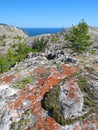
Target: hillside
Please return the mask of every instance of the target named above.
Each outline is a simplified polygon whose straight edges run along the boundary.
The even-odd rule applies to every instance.
[[[12,37],[12,38],[18,35],[22,37],[27,37],[27,35],[24,31],[19,28],[14,26],[10,26],[6,24],[0,24],[0,36],[5,35],[7,36],[5,37]]]
[[[19,29],[22,38],[19,39],[19,36],[14,39],[17,44],[25,42],[28,47],[33,49],[20,61],[16,60],[14,66],[11,66],[10,70],[6,72],[0,74],[0,130],[98,130],[98,29],[94,27],[90,27],[88,32],[91,37],[91,43],[92,43],[87,52],[81,53],[83,54],[78,54],[74,52],[68,47],[68,43],[65,39],[65,35],[69,33],[72,28],[67,29],[60,33],[54,34],[48,34],[32,37],[28,37],[24,32],[23,35]],[[7,37],[5,46],[0,45],[0,49],[3,48],[4,53],[0,51],[0,54],[6,55],[6,51],[13,45],[13,38],[11,36],[10,41],[12,40],[12,42],[7,42],[8,38]],[[17,45],[16,48],[11,48],[16,53],[15,49],[17,50]],[[44,47],[39,48],[40,44]],[[14,33],[19,35],[19,33]]]
[[[16,44],[20,42],[24,42],[25,40],[28,36],[24,31],[19,28],[15,27],[16,26],[11,26],[4,24],[0,24],[0,54],[5,54],[7,51],[12,45],[16,43]]]

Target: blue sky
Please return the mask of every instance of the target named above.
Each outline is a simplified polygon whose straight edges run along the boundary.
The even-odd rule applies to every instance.
[[[89,25],[98,27],[98,0],[0,0],[0,23],[4,23],[20,27],[60,27],[58,28],[66,27],[70,27],[70,26],[78,24],[81,20],[82,19],[84,19],[87,23]]]

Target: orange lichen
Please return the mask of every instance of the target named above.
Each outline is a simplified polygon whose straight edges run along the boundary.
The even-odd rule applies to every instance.
[[[47,117],[49,118],[46,118],[44,130],[59,130],[60,126],[57,124],[53,118]]]
[[[78,69],[75,68],[77,67],[71,68],[64,64],[62,64],[62,69],[66,72],[64,74],[67,76],[71,76],[75,73],[79,71]]]
[[[36,102],[38,103],[33,104],[33,106],[31,106],[32,112],[34,114],[42,116],[40,115],[42,115],[41,102]]]
[[[55,75],[53,75],[49,77],[45,80],[42,88],[40,94],[41,97],[43,97],[46,92],[50,90],[50,88],[59,83],[60,79],[58,77],[60,77],[60,75],[59,73],[57,77],[57,75],[57,73],[55,77]]]
[[[44,68],[36,68],[34,71],[39,74],[42,74],[46,72],[46,69]]]
[[[17,77],[14,75],[10,75],[12,76],[7,76],[3,78],[0,79],[0,82],[9,83],[15,78]]]
[[[72,129],[75,130],[81,130],[81,127],[80,126],[76,126]]]
[[[68,91],[69,89],[68,94],[68,95],[70,98],[74,98],[74,100],[77,100],[78,98],[78,96],[81,92],[79,88],[78,89],[77,80],[72,78],[70,79],[66,82],[66,87],[68,87]]]
[[[15,101],[13,101],[9,103],[8,108],[11,109],[15,109]]]
[[[84,124],[82,125],[88,125],[90,123],[86,120],[85,119],[82,123]]]
[[[70,98],[74,98],[75,94],[74,93],[74,88],[71,87],[69,92],[69,96]]]
[[[40,116],[37,121],[36,128],[36,129],[40,130],[44,128],[45,120],[44,121],[43,117]]]
[[[98,116],[96,117],[97,116],[92,116],[88,118],[87,119],[82,121],[80,127],[81,125],[81,130],[98,130]]]
[[[9,109],[13,109],[22,108],[20,109],[24,108],[25,106],[23,107],[23,100],[30,101],[30,103],[27,107],[30,109],[31,109],[32,114],[37,116],[37,118],[33,125],[29,127],[28,126],[27,130],[34,130],[32,129],[40,130],[44,129],[45,130],[61,130],[59,129],[65,130],[65,128],[60,128],[62,127],[58,124],[56,122],[54,119],[49,117],[48,115],[44,117],[43,114],[43,110],[41,106],[41,101],[45,93],[51,89],[53,87],[59,83],[63,78],[71,76],[75,73],[79,71],[79,67],[75,67],[71,68],[66,65],[63,64],[61,67],[62,67],[62,72],[57,71],[57,69],[55,68],[48,68],[48,70],[45,68],[38,68],[33,71],[29,73],[30,75],[35,72],[36,73],[37,73],[39,77],[39,74],[42,74],[46,72],[49,72],[50,74],[46,79],[42,79],[38,77],[37,81],[33,87],[34,88],[27,86],[23,89],[18,92],[18,97],[15,101],[11,101],[9,104]],[[73,78],[72,78],[67,81],[66,80],[65,88],[68,87],[68,95],[70,98],[74,98],[74,100],[78,99],[78,95],[80,94],[80,88],[79,90],[77,83],[76,85],[77,79]],[[91,120],[87,121],[88,120],[81,121],[81,123],[79,126],[75,125],[73,129],[74,130],[92,130],[92,127],[91,129],[90,124],[94,124],[96,125],[96,129],[94,130],[98,130],[98,119],[93,119],[90,121]],[[7,83],[11,82],[12,80],[13,79],[17,77],[17,79],[20,77],[13,75],[15,76],[11,76],[3,78],[1,79],[2,83],[3,81]],[[20,76],[22,75],[21,73]]]

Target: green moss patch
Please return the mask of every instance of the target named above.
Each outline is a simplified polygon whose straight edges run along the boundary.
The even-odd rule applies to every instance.
[[[55,86],[51,89],[51,90],[44,95],[44,98],[42,102],[42,107],[46,110],[47,110],[50,116],[54,118],[57,123],[60,123],[58,124],[65,126],[63,125],[68,125],[73,124],[77,121],[82,120],[88,117],[91,113],[91,111],[88,112],[82,116],[79,116],[74,118],[70,118],[64,119],[64,118],[61,111],[61,107],[59,103],[59,99],[60,89],[60,85],[59,84]],[[92,102],[91,107],[92,105],[93,104],[93,106],[96,104],[94,104]],[[87,83],[86,84],[87,86]]]
[[[96,105],[96,100],[95,102],[96,96],[95,92],[91,89],[89,84],[86,78],[80,75],[78,75],[78,83],[81,90],[84,94],[84,108],[82,109],[88,109],[93,111],[91,112],[95,112],[92,110],[95,109]],[[91,68],[91,70],[92,70],[92,69]]]
[[[31,112],[30,110],[26,110],[23,115],[21,119],[17,122],[13,122],[10,127],[10,130],[22,130],[26,127],[30,125],[32,123]]]
[[[42,106],[48,111],[50,111],[48,112],[52,114],[51,115],[56,121],[57,122],[62,125],[66,124],[65,123],[63,115],[61,113],[61,107],[59,103],[59,99],[60,89],[60,85],[59,84],[55,86],[50,90],[50,91],[46,93],[42,102]]]
[[[25,78],[19,81],[18,81],[16,85],[14,85],[15,88],[22,89],[26,86],[25,85],[33,81],[33,77],[29,76]]]

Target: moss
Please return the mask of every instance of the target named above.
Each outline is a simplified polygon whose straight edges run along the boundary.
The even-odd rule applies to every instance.
[[[82,120],[80,119],[84,117],[77,117],[73,119],[69,118],[65,119],[64,118],[61,112],[61,107],[59,103],[59,97],[60,91],[60,87],[61,86],[57,85],[53,87],[50,91],[46,93],[43,100],[42,105],[45,109],[51,113],[51,115],[55,120],[55,121],[61,125],[63,125],[63,126],[67,124],[70,125],[68,124],[72,124],[79,120]]]
[[[92,90],[91,90],[88,82],[86,78],[80,75],[77,76],[78,80],[79,88],[80,88],[82,92],[83,92],[93,99],[95,99],[95,92]]]
[[[59,103],[59,99],[60,89],[59,83],[58,85],[54,86],[50,91],[46,93],[43,100],[43,104],[42,104],[44,108],[52,113],[52,116],[56,121],[57,122],[62,125],[63,125],[67,124],[65,122],[65,120],[62,114],[61,113],[61,107]]]
[[[26,109],[25,114],[29,116],[31,114],[31,110],[27,110]]]
[[[17,128],[16,130],[23,130],[21,128]]]
[[[13,122],[10,127],[11,130],[15,130],[16,128],[16,124],[17,126],[16,122]]]
[[[50,74],[49,72],[45,72],[39,75],[41,76],[39,77],[43,78],[47,78]]]
[[[66,123],[66,121],[60,112],[60,111],[55,108],[54,107],[52,117],[54,118],[56,122],[62,125],[65,125]]]
[[[93,98],[91,98],[87,96],[85,97],[84,98],[84,102],[85,108],[86,106],[92,108],[90,107],[95,107],[96,105],[95,101],[93,100],[91,99]]]
[[[29,110],[25,111],[21,118],[18,122],[13,122],[10,127],[10,130],[22,130],[32,123],[32,120],[30,114],[31,116],[31,112],[32,111]]]
[[[59,98],[60,89],[59,85],[54,86],[49,92],[47,92],[44,96],[43,103],[43,107],[47,110],[53,110],[53,108],[58,107],[59,109],[59,100],[58,102]]]
[[[84,96],[85,94],[84,99],[84,106],[86,109],[87,111],[89,107],[89,111],[82,116],[79,116],[74,118],[70,118],[64,119],[64,118],[61,111],[61,107],[59,103],[60,86],[60,84],[59,84],[55,86],[48,92],[44,95],[44,98],[42,102],[42,106],[48,111],[52,114],[51,115],[55,120],[55,121],[61,125],[68,125],[73,124],[78,121],[83,120],[89,116],[92,112],[98,112],[95,108],[96,108],[96,103],[94,99],[95,99],[95,94],[93,90],[91,90],[88,82],[86,78],[76,73],[75,75],[72,75],[78,78],[78,83],[80,88],[83,93],[85,93]],[[64,82],[70,78],[71,78],[70,75],[69,77],[62,80],[62,82]]]
[[[83,93],[85,93],[83,99],[84,97],[84,104],[83,109],[89,110],[88,109],[90,110],[89,113],[84,116],[83,115],[83,119],[87,116],[92,113],[97,113],[96,109],[95,111],[96,105],[96,101],[95,103],[96,97],[96,96],[95,92],[91,89],[90,88],[89,84],[86,78],[80,75],[78,75],[78,83],[80,88]],[[90,68],[88,69],[90,72],[94,70],[91,68],[90,70]]]
[[[14,87],[19,89],[23,89],[25,86],[27,84],[31,82],[32,82],[33,78],[34,77],[29,76],[27,77],[22,80],[17,82],[17,83]]]
[[[83,68],[85,69],[91,74],[95,73],[94,72],[94,68],[86,66],[86,67]]]

